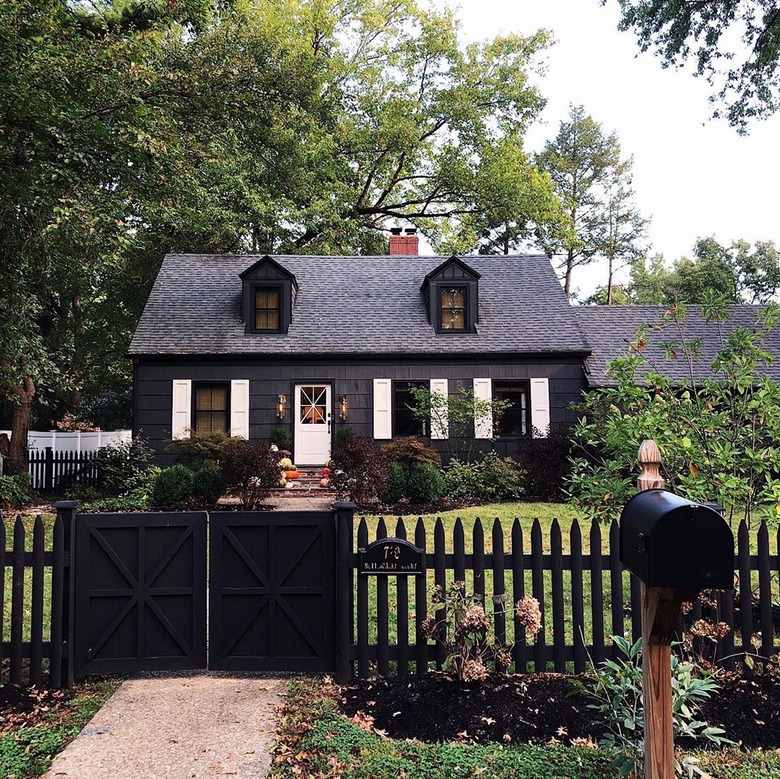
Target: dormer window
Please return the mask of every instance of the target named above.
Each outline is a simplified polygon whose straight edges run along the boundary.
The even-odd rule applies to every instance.
[[[434,326],[437,333],[460,334],[475,333],[478,321],[478,282],[480,275],[457,257],[451,257],[425,277],[421,289],[425,297],[429,323]]]
[[[441,296],[440,319],[440,326],[441,330],[464,331],[466,328],[466,321],[467,287],[442,287],[440,291]]]
[[[291,323],[293,307],[298,287],[295,276],[267,255],[240,274],[243,288],[243,304],[242,309],[246,334],[286,334]]]
[[[281,288],[277,286],[273,287],[259,286],[254,288],[254,327],[255,331],[279,332],[281,323]]]

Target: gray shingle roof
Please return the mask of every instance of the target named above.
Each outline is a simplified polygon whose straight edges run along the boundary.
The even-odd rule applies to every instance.
[[[738,327],[755,328],[762,306],[741,305],[729,307],[730,318],[722,323],[707,322],[696,306],[688,306],[678,332],[675,322],[661,329],[652,329],[649,333],[649,342],[643,354],[652,368],[673,381],[690,380],[689,368],[682,358],[664,359],[662,344],[679,339],[681,331],[686,341],[701,339],[700,357],[693,362],[693,379],[699,380],[711,374],[710,367],[721,345],[721,338]],[[632,306],[581,306],[572,308],[593,351],[586,361],[586,377],[590,386],[614,386],[616,382],[607,376],[607,365],[615,357],[626,353],[629,345],[641,325],[657,326],[667,308],[663,306]],[[775,355],[780,355],[780,331],[773,329],[769,334],[765,347]],[[776,361],[761,372],[776,380],[780,380],[780,361]]]
[[[274,260],[295,275],[300,288],[287,335],[245,334],[241,314],[242,285],[238,275],[261,258],[257,255],[168,255],[163,263],[130,346],[131,355],[256,354],[476,354],[489,353],[588,352],[588,346],[546,255],[468,256],[462,260],[479,273],[479,321],[473,334],[438,334],[428,322],[421,285],[426,275],[442,263],[445,257],[385,256],[360,257],[274,256]]]

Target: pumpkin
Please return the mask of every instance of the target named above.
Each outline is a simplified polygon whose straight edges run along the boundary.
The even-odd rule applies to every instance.
[[[330,476],[331,470],[328,466],[322,468],[322,476],[326,478]]]
[[[300,476],[297,470],[288,470],[284,472],[287,479],[296,479]]]
[[[291,459],[289,457],[285,457],[280,460],[279,464],[283,470],[292,469],[293,464]]]
[[[329,479],[327,478],[322,478],[319,483],[321,488],[327,488],[329,485]]]
[[[287,479],[283,476],[279,479],[278,486],[281,487],[286,487],[287,483]]]

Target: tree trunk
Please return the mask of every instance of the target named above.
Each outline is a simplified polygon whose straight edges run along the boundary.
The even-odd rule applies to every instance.
[[[74,347],[71,365],[73,388],[70,393],[70,403],[71,411],[78,417],[80,413],[85,362],[84,351],[84,335],[83,314],[79,294],[75,293],[72,297],[73,331],[73,341]]]
[[[612,304],[613,276],[613,258],[609,256],[608,273],[608,279],[606,301],[607,306]]]
[[[567,299],[570,298],[571,290],[571,281],[574,259],[573,251],[570,248],[567,253],[566,268],[564,284],[564,292]]]
[[[27,472],[28,435],[29,431],[33,398],[36,390],[34,382],[29,378],[25,378],[20,385],[12,386],[11,391],[16,399],[13,406],[12,427],[8,461],[8,473],[13,474],[23,474]]]

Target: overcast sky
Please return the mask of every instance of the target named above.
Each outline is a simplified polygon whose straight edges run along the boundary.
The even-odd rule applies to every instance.
[[[548,104],[542,117],[544,124],[533,129],[527,140],[535,151],[556,134],[560,121],[567,116],[570,103],[581,104],[608,131],[616,131],[625,154],[634,155],[634,185],[640,210],[652,219],[649,237],[653,252],[661,252],[668,261],[690,253],[697,236],[713,235],[724,244],[736,239],[780,241],[780,217],[776,195],[780,174],[780,115],[752,125],[748,137],[741,137],[722,120],[710,120],[709,89],[705,81],[684,71],[662,68],[660,60],[650,53],[640,54],[633,33],[618,32],[617,0],[609,0],[603,8],[597,0],[459,0],[459,15],[466,40],[482,40],[503,32],[530,33],[542,27],[552,31],[557,42],[547,55],[548,73],[539,84]],[[595,281],[595,271],[581,270],[574,282],[585,289]]]

